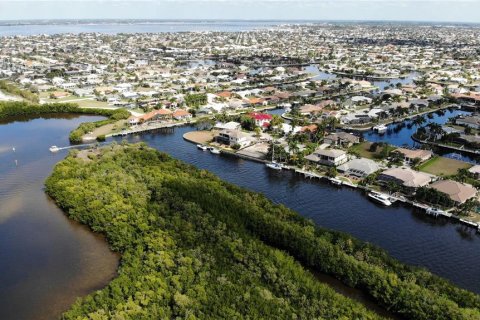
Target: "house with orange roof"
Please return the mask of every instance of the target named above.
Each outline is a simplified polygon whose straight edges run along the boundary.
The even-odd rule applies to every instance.
[[[192,115],[188,112],[187,111],[182,109],[178,109],[172,113],[172,117],[176,120],[187,120],[192,118]]]
[[[150,112],[138,117],[138,119],[137,123],[142,123],[152,121],[163,120],[172,118],[172,111],[167,109],[161,109],[157,110],[154,110]]]

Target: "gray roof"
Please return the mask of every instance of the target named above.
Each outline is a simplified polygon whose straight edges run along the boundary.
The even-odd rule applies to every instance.
[[[319,149],[315,150],[314,154],[318,156],[319,155],[321,155],[329,157],[333,157],[335,158],[343,155],[347,153],[346,152],[342,150],[336,149]]]
[[[354,159],[344,164],[339,166],[337,170],[345,172],[349,171],[355,171],[363,173],[367,175],[371,174],[379,170],[380,168],[378,164],[374,161],[369,159],[363,158],[359,158],[361,159]]]

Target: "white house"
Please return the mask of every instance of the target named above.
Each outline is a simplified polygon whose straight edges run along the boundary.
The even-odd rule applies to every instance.
[[[305,159],[315,163],[331,166],[338,166],[348,161],[347,153],[345,151],[337,149],[320,149],[320,148],[310,155],[306,156]]]

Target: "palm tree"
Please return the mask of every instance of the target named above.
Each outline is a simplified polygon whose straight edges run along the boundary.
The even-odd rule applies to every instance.
[[[433,141],[436,141],[438,135],[442,135],[444,134],[444,130],[443,130],[442,126],[437,123],[429,123],[429,126],[428,124],[430,131],[430,137],[434,136],[433,137]]]
[[[423,116],[419,116],[417,117],[413,120],[413,124],[417,126],[417,128],[425,122],[425,118]]]

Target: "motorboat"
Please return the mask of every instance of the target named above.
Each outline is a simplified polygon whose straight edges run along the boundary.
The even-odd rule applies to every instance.
[[[390,201],[390,197],[388,195],[373,191],[369,193],[368,192],[368,197],[373,200],[381,204],[387,206],[389,206],[393,203]]]
[[[271,169],[276,170],[282,170],[283,168],[284,167],[280,164],[276,162],[273,161],[271,162],[266,163],[266,166]]]
[[[342,180],[335,178],[329,178],[329,181],[333,184],[338,186],[342,185]]]
[[[380,125],[375,126],[374,125],[373,130],[379,133],[384,133],[386,132],[388,128],[384,125],[382,124]]]
[[[50,152],[54,153],[59,151],[60,150],[57,146],[53,145],[55,146],[51,146],[49,149]]]
[[[212,154],[219,154],[221,153],[219,149],[212,147],[210,147],[209,150]]]
[[[207,146],[199,144],[197,144],[197,148],[203,151],[206,151],[208,149]]]
[[[439,215],[446,213],[442,210],[438,208],[430,207],[426,209],[426,213],[430,215],[432,215],[436,217]]]

